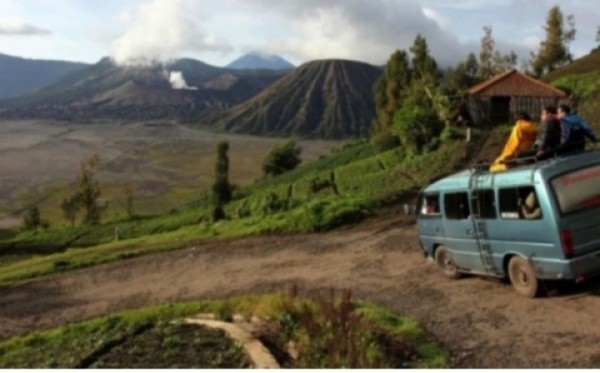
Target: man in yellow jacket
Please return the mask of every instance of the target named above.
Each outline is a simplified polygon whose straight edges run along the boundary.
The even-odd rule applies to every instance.
[[[538,132],[538,128],[527,113],[519,113],[516,124],[506,145],[501,155],[492,165],[490,171],[493,172],[501,172],[508,169],[506,162],[516,158],[518,152],[532,149],[536,140]]]

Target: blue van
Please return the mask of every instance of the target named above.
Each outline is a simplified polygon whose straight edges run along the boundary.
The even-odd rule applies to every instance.
[[[528,297],[535,297],[540,291],[540,280],[573,280],[581,282],[600,273],[600,152],[591,152],[580,155],[554,159],[516,168],[500,173],[492,173],[476,168],[436,181],[422,190],[418,204],[418,223],[420,244],[425,256],[436,262],[448,278],[458,278],[463,274],[472,274],[509,279],[517,292]]]

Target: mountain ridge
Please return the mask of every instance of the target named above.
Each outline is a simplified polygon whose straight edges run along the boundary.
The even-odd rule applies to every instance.
[[[255,97],[247,101],[211,117],[207,121],[218,130],[229,132],[271,136],[295,136],[312,138],[337,139],[367,136],[370,132],[371,123],[375,115],[375,105],[372,87],[383,72],[380,68],[362,62],[339,60],[317,60],[304,64],[285,76]]]
[[[290,70],[295,68],[295,66],[283,58],[277,55],[269,55],[257,52],[250,52],[235,60],[226,66],[226,68],[237,70],[258,70],[262,69],[271,70]]]
[[[57,60],[29,59],[0,53],[0,99],[15,98],[58,80],[70,72],[90,66],[88,64]]]

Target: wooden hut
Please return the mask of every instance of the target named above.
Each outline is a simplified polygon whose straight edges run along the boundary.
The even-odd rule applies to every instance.
[[[567,95],[562,91],[526,75],[516,70],[509,70],[497,76],[472,88],[468,92],[469,96],[468,101],[469,112],[473,122],[477,125],[508,123],[513,123],[518,112],[525,112],[538,120],[543,107],[550,105],[556,106],[563,102],[568,103]]]

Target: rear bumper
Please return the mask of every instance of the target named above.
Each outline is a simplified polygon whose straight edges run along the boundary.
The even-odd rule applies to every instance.
[[[542,260],[534,259],[534,262],[539,278],[543,280],[582,280],[600,275],[600,250],[575,258],[568,260]]]

